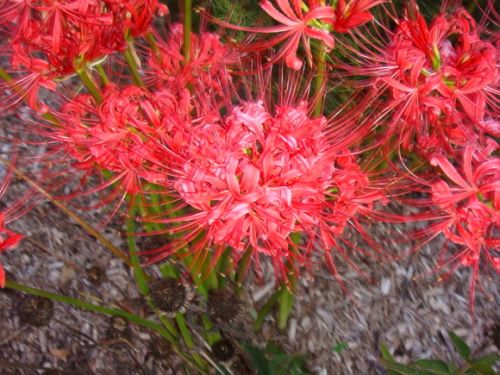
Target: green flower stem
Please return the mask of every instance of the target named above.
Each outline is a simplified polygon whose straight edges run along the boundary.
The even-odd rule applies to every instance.
[[[127,220],[127,240],[129,251],[129,255],[134,273],[134,275],[138,288],[142,295],[147,296],[149,295],[149,288],[147,284],[146,276],[140,264],[134,235],[135,231],[135,222],[137,210],[136,202],[134,202],[134,197],[132,197],[132,202],[129,211],[129,217]],[[141,199],[137,195],[137,200]]]
[[[131,265],[134,271],[134,275],[139,291],[145,298],[147,303],[152,309],[165,327],[174,337],[177,337],[177,331],[174,325],[165,315],[160,312],[149,297],[149,289],[147,280],[147,276],[144,272],[140,263],[135,240],[134,234],[136,231],[135,226],[135,222],[138,204],[140,204],[141,196],[137,196],[135,197],[131,197],[131,203],[129,211],[129,217],[127,220],[127,241]]]
[[[202,316],[202,320],[203,326],[205,333],[205,338],[207,343],[211,346],[215,343],[221,340],[222,338],[221,334],[217,331],[214,331],[214,326],[207,314],[203,314]]]
[[[254,331],[260,331],[260,328],[261,329],[265,319],[274,307],[278,301],[281,295],[281,290],[276,290],[264,305],[258,314],[254,324]]]
[[[293,305],[293,294],[286,286],[282,285],[279,291],[279,301],[278,324],[278,328],[283,331],[286,328],[289,316],[291,312]]]
[[[100,89],[95,83],[92,77],[89,73],[86,67],[82,67],[84,68],[77,69],[76,72],[82,82],[96,101],[99,105],[101,103],[103,99],[101,90]]]
[[[320,43],[317,58],[316,64],[317,64],[315,80],[314,81],[314,97],[315,103],[313,113],[316,116],[320,116],[323,110],[324,97],[325,93],[326,83],[326,52],[325,48],[324,43]]]
[[[135,84],[140,87],[146,87],[139,72],[139,59],[136,52],[133,44],[133,40],[128,40],[127,48],[124,52],[124,56],[132,75],[132,78]]]
[[[101,63],[96,66],[96,69],[101,79],[104,84],[104,85],[108,85],[110,82],[110,81]]]
[[[253,250],[250,246],[244,253],[238,263],[238,268],[236,278],[236,282],[239,289],[242,285],[245,276],[249,266],[253,254]]]
[[[184,60],[184,64],[188,63],[190,59],[191,45],[192,21],[192,0],[185,0],[184,3],[184,41],[183,46]]]
[[[203,359],[198,353],[193,351],[195,348],[195,344],[189,329],[187,326],[185,318],[182,313],[177,313],[175,317],[180,332],[187,347],[190,351],[193,359],[199,367],[204,368],[206,367],[205,361]]]
[[[103,314],[125,318],[131,322],[136,324],[153,330],[157,332],[171,343],[175,344],[176,342],[174,338],[160,325],[156,323],[138,316],[117,308],[111,308],[97,305],[74,298],[49,292],[39,289],[30,287],[7,279],[5,287],[29,294],[50,299],[54,301],[61,302],[85,310]]]
[[[7,280],[5,287],[29,294],[50,299],[54,301],[64,303],[88,311],[114,316],[121,317],[133,323],[152,330],[156,332],[170,343],[175,353],[189,365],[200,370],[204,371],[204,366],[197,365],[192,364],[190,359],[181,351],[176,340],[163,326],[159,324],[123,310],[116,308],[105,307],[87,302],[74,298],[52,293],[39,289],[30,287],[22,284]]]
[[[156,40],[153,34],[151,32],[147,34],[146,35],[145,37],[149,45],[155,56],[159,61],[160,57],[160,51],[157,44]]]

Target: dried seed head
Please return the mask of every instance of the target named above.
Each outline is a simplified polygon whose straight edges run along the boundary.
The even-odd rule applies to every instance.
[[[242,355],[238,355],[234,360],[232,363],[231,369],[234,374],[243,375],[252,375],[255,373],[248,364],[244,357]]]
[[[49,323],[53,315],[54,311],[54,307],[53,302],[49,299],[41,297],[36,296],[28,295],[21,301],[18,307],[18,313],[21,323],[31,325],[35,327],[43,327]]]
[[[222,361],[226,361],[230,359],[234,356],[235,350],[233,345],[231,341],[226,339],[222,339],[214,344],[213,345],[211,349],[214,356],[217,360]]]
[[[155,359],[160,361],[169,358],[173,352],[171,344],[163,338],[157,335],[153,335],[149,343],[149,351],[151,356]]]
[[[94,265],[87,270],[87,277],[88,279],[93,285],[98,286],[106,279],[106,274],[103,268],[102,268],[98,266]]]
[[[490,336],[491,339],[496,348],[500,350],[500,323],[496,323],[491,329]]]
[[[242,305],[242,301],[234,291],[226,289],[227,290],[221,290],[211,291],[208,297],[207,306],[207,312],[212,320],[218,323],[226,324],[230,324],[236,320],[241,313]]]
[[[59,375],[63,373],[62,371],[56,369],[50,368],[52,369],[48,369],[44,370],[43,375]]]
[[[128,338],[130,335],[130,330],[128,321],[122,317],[113,316],[110,321],[107,332],[107,336],[109,339]]]
[[[187,300],[187,290],[183,283],[177,280],[169,278],[170,279],[161,279],[154,282],[151,286],[151,291],[150,296],[154,304],[161,310],[167,313],[174,313],[180,311],[185,307]]]

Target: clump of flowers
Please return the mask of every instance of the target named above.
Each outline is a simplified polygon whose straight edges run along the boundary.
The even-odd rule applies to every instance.
[[[60,152],[67,153],[75,160],[74,165],[92,174],[95,169],[108,171],[114,174],[112,182],[119,182],[123,193],[136,194],[142,192],[142,181],[153,183],[166,179],[162,171],[156,171],[156,162],[159,157],[161,140],[166,137],[182,115],[187,116],[187,108],[182,109],[173,94],[168,90],[159,90],[153,93],[145,89],[132,85],[121,88],[110,84],[106,89],[101,103],[97,104],[95,98],[86,94],[79,95],[64,106],[58,115],[61,125],[49,131],[49,137],[59,142]],[[106,185],[110,185],[109,180]]]
[[[431,199],[433,204],[439,208],[439,220],[432,228],[444,234],[444,236],[457,247],[447,250],[453,254],[440,260],[441,266],[450,266],[454,268],[461,265],[472,268],[471,293],[471,306],[473,306],[475,285],[481,262],[489,263],[493,268],[495,272],[500,273],[500,258],[498,254],[500,247],[500,239],[498,231],[500,227],[500,159],[483,154],[471,146],[466,146],[463,151],[460,164],[457,168],[446,158],[442,155],[435,155],[430,162],[441,169],[445,178],[433,183]]]
[[[386,105],[391,111],[392,120],[388,125],[388,135],[398,135],[401,145],[407,150],[416,149],[420,153],[427,155],[444,148],[450,150],[471,140],[480,141],[484,134],[498,136],[498,124],[493,114],[495,87],[498,81],[496,49],[492,43],[481,40],[480,32],[473,18],[463,9],[459,9],[450,14],[443,13],[434,18],[429,25],[421,14],[417,11],[412,16],[398,21],[398,28],[391,37],[391,42],[379,60],[385,66],[372,69],[376,73],[377,81],[384,84],[390,89],[392,98]]]
[[[330,266],[335,269],[330,253],[331,247],[338,247],[339,239],[348,223],[356,221],[355,215],[369,211],[374,202],[383,198],[380,192],[373,193],[369,189],[370,182],[348,150],[334,149],[327,134],[327,121],[324,117],[310,118],[305,103],[297,106],[287,105],[278,107],[273,114],[259,101],[236,105],[227,116],[200,123],[192,128],[184,147],[178,151],[181,163],[174,169],[173,187],[192,212],[177,219],[184,224],[177,228],[174,224],[171,230],[187,232],[171,251],[182,248],[189,241],[202,237],[191,246],[194,251],[213,246],[217,255],[230,246],[237,260],[247,249],[251,249],[256,265],[260,255],[270,256],[279,277],[285,277],[288,268],[287,263],[298,261],[299,266],[306,263],[319,243]],[[291,234],[301,234],[305,243],[294,243]],[[166,257],[170,252],[164,252],[158,258]]]
[[[22,112],[23,127],[6,130],[7,138],[19,131],[18,143],[26,154],[32,145],[40,155],[30,155],[28,169],[43,172],[38,181],[25,180],[75,219],[77,215],[57,200],[83,199],[86,209],[107,207],[118,200],[110,217],[125,218],[129,256],[113,251],[133,268],[139,289],[152,311],[157,314],[162,325],[117,309],[104,310],[113,315],[114,338],[129,336],[128,317],[168,339],[173,351],[180,355],[183,347],[174,340],[182,337],[190,353],[179,357],[192,358],[199,370],[208,356],[199,355],[184,317],[190,292],[183,281],[193,282],[206,307],[201,337],[210,345],[225,342],[216,325],[233,323],[244,306],[239,290],[250,264],[259,276],[272,265],[279,286],[262,311],[279,302],[278,326],[284,329],[298,275],[321,259],[340,282],[339,259],[363,274],[350,255],[355,251],[367,256],[366,246],[385,256],[365,225],[377,220],[400,222],[425,221],[428,226],[407,237],[426,243],[439,235],[448,241],[439,255],[439,267],[454,270],[461,265],[472,268],[471,305],[481,264],[487,263],[499,274],[500,182],[498,99],[497,40],[485,30],[488,10],[479,25],[465,9],[445,4],[434,18],[426,19],[413,0],[406,3],[401,14],[386,0],[260,0],[263,17],[249,27],[218,20],[202,10],[200,22],[193,22],[190,2],[184,3],[184,19],[167,19],[168,9],[157,0],[0,0],[1,48],[7,58],[0,62],[2,109],[24,102],[31,111]],[[0,212],[0,251],[15,247],[23,237],[7,228],[20,204]],[[394,207],[386,202],[398,200],[423,209],[415,216],[389,212]],[[163,278],[153,277],[140,263],[142,254],[147,262],[169,261],[161,269]],[[153,249],[137,249],[135,239],[144,236],[156,236]],[[112,246],[94,227],[82,225],[107,247]],[[228,29],[247,33],[242,42],[235,41]],[[97,204],[87,205],[87,194],[98,193]],[[1,197],[12,175],[11,169],[0,188]],[[0,266],[0,287],[5,285],[5,272]],[[224,28],[211,33],[210,22]],[[164,315],[175,315],[174,325]],[[265,319],[259,314],[257,326]]]
[[[264,27],[246,27],[234,25],[218,20],[214,21],[228,28],[255,33],[276,35],[269,39],[255,42],[243,47],[244,50],[256,52],[268,50],[278,44],[282,45],[273,58],[275,62],[283,59],[288,67],[295,70],[300,70],[304,63],[297,55],[300,45],[302,45],[309,66],[313,66],[313,55],[311,51],[311,41],[314,40],[323,43],[326,50],[330,51],[334,46],[334,38],[333,31],[345,33],[373,19],[370,9],[384,1],[380,0],[347,0],[334,1],[330,3],[314,0],[301,1],[297,0],[289,1],[276,1],[278,8],[269,0],[260,1],[260,7],[275,21],[280,25]]]
[[[7,82],[5,87],[27,99],[32,108],[44,111],[45,107],[39,104],[38,92],[41,87],[54,91],[57,85],[56,81],[87,67],[85,66],[105,57],[116,51],[123,51],[127,46],[127,37],[140,37],[150,30],[152,18],[157,11],[166,12],[165,6],[160,4],[158,0],[94,1],[81,1],[65,0],[51,1],[47,0],[19,1],[8,0],[2,2],[0,10],[0,28],[6,31],[7,37],[2,41],[11,61],[12,72],[16,77],[15,82]]]
[[[173,92],[178,92],[179,100],[189,102],[190,92],[188,87],[197,91],[204,90],[222,94],[224,87],[228,85],[230,76],[228,73],[231,63],[234,63],[234,53],[226,45],[222,43],[218,35],[210,32],[202,32],[198,35],[193,33],[191,40],[191,47],[188,59],[184,56],[182,48],[184,31],[183,25],[177,23],[170,26],[167,38],[157,37],[156,51],[150,51],[147,61],[146,79],[149,85],[161,89],[168,86]]]

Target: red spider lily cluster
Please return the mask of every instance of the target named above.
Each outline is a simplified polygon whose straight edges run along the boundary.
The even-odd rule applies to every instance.
[[[260,7],[272,25],[238,25],[201,11],[204,22],[197,33],[169,20],[169,11],[157,1],[41,1],[0,1],[3,60],[1,74],[7,107],[24,100],[38,118],[22,129],[46,141],[46,153],[38,158],[49,169],[64,162],[80,172],[80,183],[101,179],[84,192],[101,194],[103,205],[115,203],[113,214],[126,203],[141,201],[141,222],[153,228],[137,235],[156,235],[165,237],[166,245],[143,252],[151,263],[185,252],[202,257],[209,249],[214,263],[229,249],[236,263],[249,251],[257,272],[262,258],[270,258],[279,280],[286,280],[290,272],[310,267],[318,254],[337,277],[337,259],[355,266],[348,253],[372,248],[378,256],[387,256],[370,236],[365,224],[377,220],[404,222],[427,220],[429,227],[412,235],[428,241],[442,234],[448,242],[439,255],[439,266],[469,266],[473,270],[471,299],[481,263],[489,264],[496,273],[500,273],[500,161],[498,154],[498,40],[490,30],[492,3],[479,11],[483,18],[478,22],[459,4],[448,2],[434,18],[424,16],[413,0],[398,10],[381,0],[298,1],[292,0],[260,1]],[[393,200],[426,208],[417,216],[390,215],[388,202]],[[1,219],[2,249],[14,246],[22,238],[5,229]],[[238,42],[233,37],[234,29],[252,36]],[[363,245],[349,239],[351,230],[359,232]],[[423,193],[420,200],[403,198],[416,190]],[[218,33],[208,31],[207,22],[219,27]],[[152,27],[155,18],[165,29]]]
[[[127,37],[137,37],[146,33],[151,27],[152,18],[156,11],[165,12],[166,8],[156,0],[107,1],[75,0],[62,1],[42,0],[38,1],[26,0],[3,0],[0,4],[0,29],[4,34],[2,39],[7,42],[1,48],[10,60],[11,70],[16,75],[16,84],[21,87],[22,93],[29,98],[28,102],[34,109],[38,99],[38,93],[40,86],[54,91],[57,86],[56,81],[74,73],[90,62],[103,58],[109,54],[127,48]]]

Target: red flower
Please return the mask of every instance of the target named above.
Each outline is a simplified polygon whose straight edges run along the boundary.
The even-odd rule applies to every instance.
[[[432,159],[432,163],[440,168],[450,183],[442,180],[432,185],[432,201],[440,210],[440,218],[438,223],[434,224],[434,228],[444,234],[450,241],[459,246],[458,252],[442,262],[446,265],[459,264],[474,268],[471,280],[471,307],[473,309],[475,286],[481,260],[488,261],[496,272],[500,274],[500,257],[494,254],[500,250],[500,239],[497,232],[500,227],[500,159],[481,154],[468,145],[463,152],[462,162],[459,168],[453,166],[451,162],[442,155],[437,155]]]
[[[75,166],[91,174],[104,171],[112,172],[114,176],[110,181],[105,181],[100,188],[105,188],[115,184],[119,186],[113,195],[120,194],[122,200],[126,193],[135,194],[143,192],[143,181],[154,183],[166,179],[162,156],[166,152],[163,148],[163,141],[174,127],[179,128],[175,121],[184,121],[187,116],[187,108],[180,106],[175,97],[168,90],[159,90],[153,93],[145,89],[134,86],[119,88],[113,85],[108,85],[104,93],[103,102],[98,106],[90,95],[79,95],[64,106],[61,113],[57,114],[60,126],[48,129],[44,135],[58,142],[57,148],[59,153],[70,154],[76,161]]]
[[[393,34],[389,34],[390,41],[388,45],[375,45],[362,35],[356,35],[359,47],[364,48],[361,53],[353,52],[353,56],[363,67],[346,67],[354,74],[373,75],[375,79],[368,82],[378,93],[379,97],[386,94],[383,90],[390,89],[391,98],[381,103],[383,113],[390,116],[387,125],[387,137],[398,136],[401,146],[407,149],[414,149],[427,156],[438,150],[446,149],[450,151],[458,145],[463,145],[471,140],[481,143],[485,133],[494,135],[498,130],[494,123],[496,106],[494,97],[498,78],[496,49],[490,42],[481,40],[481,35],[472,17],[462,8],[451,14],[442,13],[435,17],[429,25],[417,10],[412,17],[396,20],[397,29]],[[363,63],[362,58],[368,59]]]
[[[215,20],[215,22],[225,27],[237,30],[268,34],[278,34],[268,40],[254,43],[245,48],[252,51],[261,51],[266,50],[278,44],[283,44],[273,60],[278,61],[284,58],[287,66],[298,71],[302,66],[302,62],[297,56],[297,51],[301,42],[305,52],[309,64],[312,65],[312,56],[310,48],[310,39],[314,39],[322,41],[327,49],[333,48],[334,44],[334,39],[329,30],[335,14],[334,8],[330,6],[322,6],[318,0],[308,0],[307,2],[296,0],[276,0],[279,10],[268,0],[263,0],[260,4],[261,8],[272,18],[281,25],[266,27],[247,27],[232,25],[223,21]]]
[[[5,219],[3,213],[0,213],[0,252],[11,249],[15,248],[20,242],[24,236],[16,233],[5,228]],[[5,271],[0,263],[0,288],[3,288],[5,285]]]
[[[223,90],[229,83],[228,64],[233,60],[230,49],[221,42],[218,35],[203,31],[199,35],[192,33],[191,38],[191,56],[186,64],[183,54],[183,24],[173,24],[166,39],[157,36],[157,43],[158,51],[149,53],[146,77],[147,84],[162,89],[166,87],[173,92],[177,92],[179,102],[190,101],[189,87],[198,91],[205,90],[208,96],[212,93],[221,94]]]
[[[386,0],[347,0],[338,0],[338,1],[335,7],[335,20],[333,24],[334,28],[334,31],[345,33],[372,20],[374,16],[368,11],[375,6],[386,2]]]
[[[16,233],[10,230],[5,227],[6,223],[6,217],[10,215],[12,212],[18,208],[18,204],[15,204],[10,207],[0,212],[0,253],[6,250],[12,249],[16,247],[20,242],[24,236]],[[12,176],[12,169],[10,169],[4,178],[0,186],[0,198],[4,195],[7,188],[11,180]],[[0,288],[4,288],[6,279],[5,276],[5,271],[0,263]]]
[[[24,1],[6,0],[0,4],[0,25],[9,37],[2,41],[12,60],[12,68],[9,73],[17,79],[4,85],[10,89],[15,89],[15,93],[22,97],[28,97],[30,106],[43,112],[44,107],[38,108],[35,100],[41,87],[52,89],[55,84],[54,80],[64,78],[82,67],[115,51],[120,51],[126,48],[128,35],[140,36],[149,31],[151,19],[156,11],[165,7],[159,5],[158,0],[130,0],[117,2],[113,0],[90,1],[86,0],[63,0],[59,1],[45,0]]]
[[[381,194],[366,193],[368,179],[347,151],[335,152],[325,130],[326,122],[324,118],[312,119],[308,117],[306,105],[277,107],[275,115],[265,109],[262,102],[249,102],[232,108],[228,116],[204,121],[191,128],[189,136],[177,151],[181,160],[173,164],[170,179],[183,204],[190,207],[184,215],[177,213],[175,219],[149,219],[169,224],[168,232],[182,232],[171,245],[150,252],[153,261],[161,259],[188,245],[194,255],[211,246],[215,251],[215,259],[228,247],[233,248],[233,255],[237,262],[247,249],[252,249],[252,258],[257,266],[260,254],[271,258],[278,278],[285,278],[290,262],[296,267],[307,264],[319,239],[324,256],[332,271],[336,273],[334,261],[329,249],[335,248],[341,258],[345,258],[341,237],[347,224],[356,223],[356,214],[369,212],[371,203],[381,198]],[[291,238],[292,233],[303,234],[305,244],[295,244]]]

